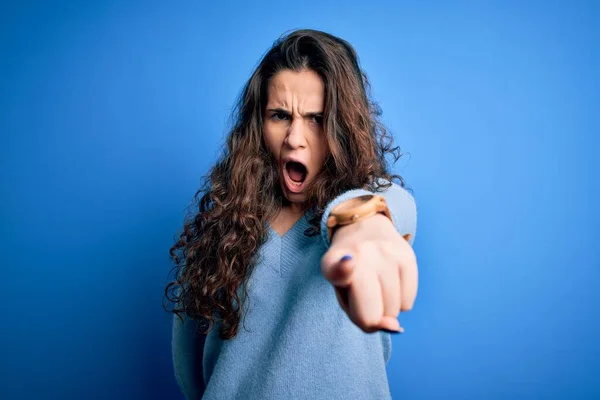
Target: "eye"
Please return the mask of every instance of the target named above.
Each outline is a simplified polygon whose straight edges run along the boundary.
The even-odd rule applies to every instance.
[[[314,116],[313,118],[313,122],[318,125],[321,126],[323,125],[323,116]]]
[[[280,121],[289,120],[289,115],[285,114],[287,113],[280,112],[276,112],[271,115],[271,119],[272,119],[275,121]]]

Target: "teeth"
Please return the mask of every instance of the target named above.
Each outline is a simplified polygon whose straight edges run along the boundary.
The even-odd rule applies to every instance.
[[[293,185],[298,187],[303,186],[301,185],[305,182],[297,182],[293,181],[288,175],[287,179],[288,178],[289,183]]]

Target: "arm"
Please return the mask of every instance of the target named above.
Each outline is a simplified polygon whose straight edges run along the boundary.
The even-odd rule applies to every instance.
[[[416,205],[413,197],[408,191],[397,184],[393,183],[390,187],[384,191],[375,193],[381,195],[385,198],[392,217],[392,221],[397,232],[403,236],[410,233],[409,244],[413,244],[416,233],[417,219],[417,214]],[[341,194],[330,202],[326,208],[321,221],[321,235],[328,249],[331,244],[327,236],[327,231],[326,222],[332,209],[339,204],[352,198],[367,194],[372,194],[374,193],[364,189],[354,189]]]
[[[172,338],[172,352],[174,371],[176,379],[182,391],[187,399],[200,399],[205,391],[203,373],[203,354],[206,335],[199,333],[199,325],[197,321],[191,319],[186,316],[183,323],[175,314],[173,321]]]
[[[418,282],[418,274],[415,254],[411,246],[416,232],[416,206],[412,197],[403,187],[393,184],[389,188],[375,192],[386,199],[392,221],[382,214],[377,214],[348,225],[343,226],[336,230],[330,242],[328,236],[326,222],[333,208],[343,202],[355,197],[373,193],[362,189],[351,190],[340,195],[327,206],[321,222],[321,231],[327,250],[321,261],[321,269],[324,276],[334,286],[339,303],[352,321],[366,333],[374,332],[379,329],[397,332],[404,332],[397,319],[399,311],[409,311],[412,307],[416,297]],[[410,235],[409,241],[404,240],[406,235]]]

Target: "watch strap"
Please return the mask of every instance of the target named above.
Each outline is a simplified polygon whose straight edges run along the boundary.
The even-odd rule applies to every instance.
[[[347,200],[332,209],[326,223],[328,230],[328,237],[330,241],[337,228],[363,220],[376,214],[380,213],[392,220],[390,212],[384,197],[380,195],[366,195]],[[346,209],[348,201],[356,204]]]

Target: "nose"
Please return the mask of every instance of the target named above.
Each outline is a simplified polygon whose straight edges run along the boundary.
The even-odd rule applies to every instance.
[[[286,142],[288,146],[292,149],[296,149],[306,147],[306,140],[305,131],[306,127],[301,119],[294,119],[292,123],[289,127],[286,138]]]

